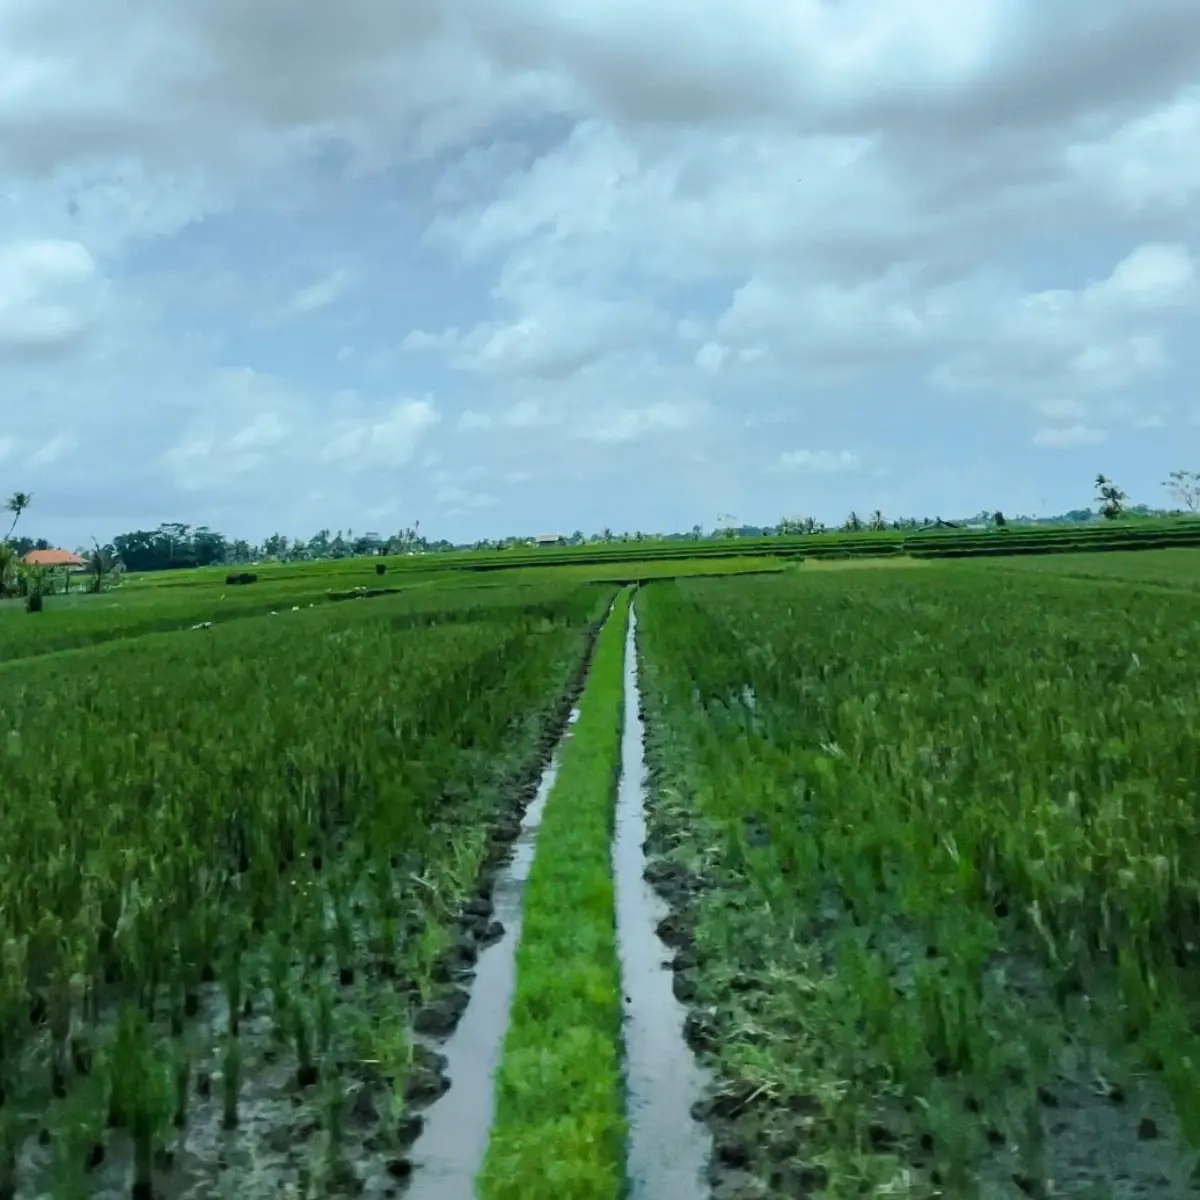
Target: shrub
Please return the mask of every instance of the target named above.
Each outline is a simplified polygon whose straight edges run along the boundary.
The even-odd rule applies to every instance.
[[[226,585],[242,585],[251,584],[257,581],[257,574],[246,572],[231,574],[226,576]]]
[[[40,590],[35,588],[29,592],[26,598],[26,611],[32,613],[37,613],[43,611],[44,603],[44,598],[43,594]]]
[[[375,573],[380,576],[384,575],[387,570],[387,563],[377,563],[375,566]]]

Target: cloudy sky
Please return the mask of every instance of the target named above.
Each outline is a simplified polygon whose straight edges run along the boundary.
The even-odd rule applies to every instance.
[[[388,532],[419,518],[424,532],[457,540],[515,532],[687,528],[728,513],[749,524],[882,508],[887,515],[962,515],[987,507],[1042,513],[1089,503],[1094,473],[1110,473],[1137,499],[1160,504],[1169,470],[1200,465],[1200,4],[1188,0],[433,0],[0,0],[0,490],[35,494],[27,530],[68,544],[166,520],[207,523],[233,536],[310,533],[323,526]]]

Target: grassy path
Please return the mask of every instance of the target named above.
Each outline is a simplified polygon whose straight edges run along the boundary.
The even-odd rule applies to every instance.
[[[631,592],[621,592],[599,639],[575,730],[565,749],[557,782],[550,795],[525,896],[522,940],[518,951],[516,992],[496,1087],[496,1111],[489,1148],[476,1190],[483,1200],[615,1200],[625,1194],[626,1117],[621,1055],[622,1011],[611,857],[617,779],[620,768],[623,698],[623,658]]]

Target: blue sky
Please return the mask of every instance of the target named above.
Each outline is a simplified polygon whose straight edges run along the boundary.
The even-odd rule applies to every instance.
[[[232,536],[306,535],[323,526],[387,533],[419,519],[424,532],[458,541],[517,532],[710,527],[723,512],[749,523],[881,509],[889,516],[1056,511],[1089,503],[1095,473],[1112,474],[1136,500],[1160,504],[1169,470],[1199,467],[1200,9],[1192,0],[959,0],[659,0],[458,0],[254,0],[0,0],[0,490],[34,493],[28,530],[69,545],[170,519],[212,525]]]

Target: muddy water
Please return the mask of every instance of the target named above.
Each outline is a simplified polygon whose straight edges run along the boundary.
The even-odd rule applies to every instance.
[[[523,892],[533,862],[536,838],[548,797],[558,774],[562,742],[542,775],[535,798],[526,811],[510,863],[499,873],[493,891],[494,917],[504,925],[504,937],[480,953],[468,1005],[449,1040],[439,1048],[446,1057],[450,1090],[426,1111],[424,1128],[412,1151],[415,1170],[406,1195],[411,1200],[473,1200],[475,1176],[481,1167],[487,1147],[494,1106],[494,1075],[500,1061],[515,984],[515,958],[521,930]],[[570,726],[578,719],[578,709],[571,713]],[[569,726],[563,741],[570,737]]]
[[[625,656],[625,708],[616,831],[613,854],[619,948],[624,993],[629,1134],[628,1157],[630,1200],[690,1200],[709,1194],[705,1180],[710,1148],[707,1130],[690,1116],[692,1105],[703,1097],[707,1082],[683,1038],[685,1010],[673,993],[670,953],[656,934],[657,925],[667,914],[667,907],[644,877],[646,826],[644,806],[645,770],[643,751],[644,728],[639,712],[635,641],[636,617],[631,609]]]

